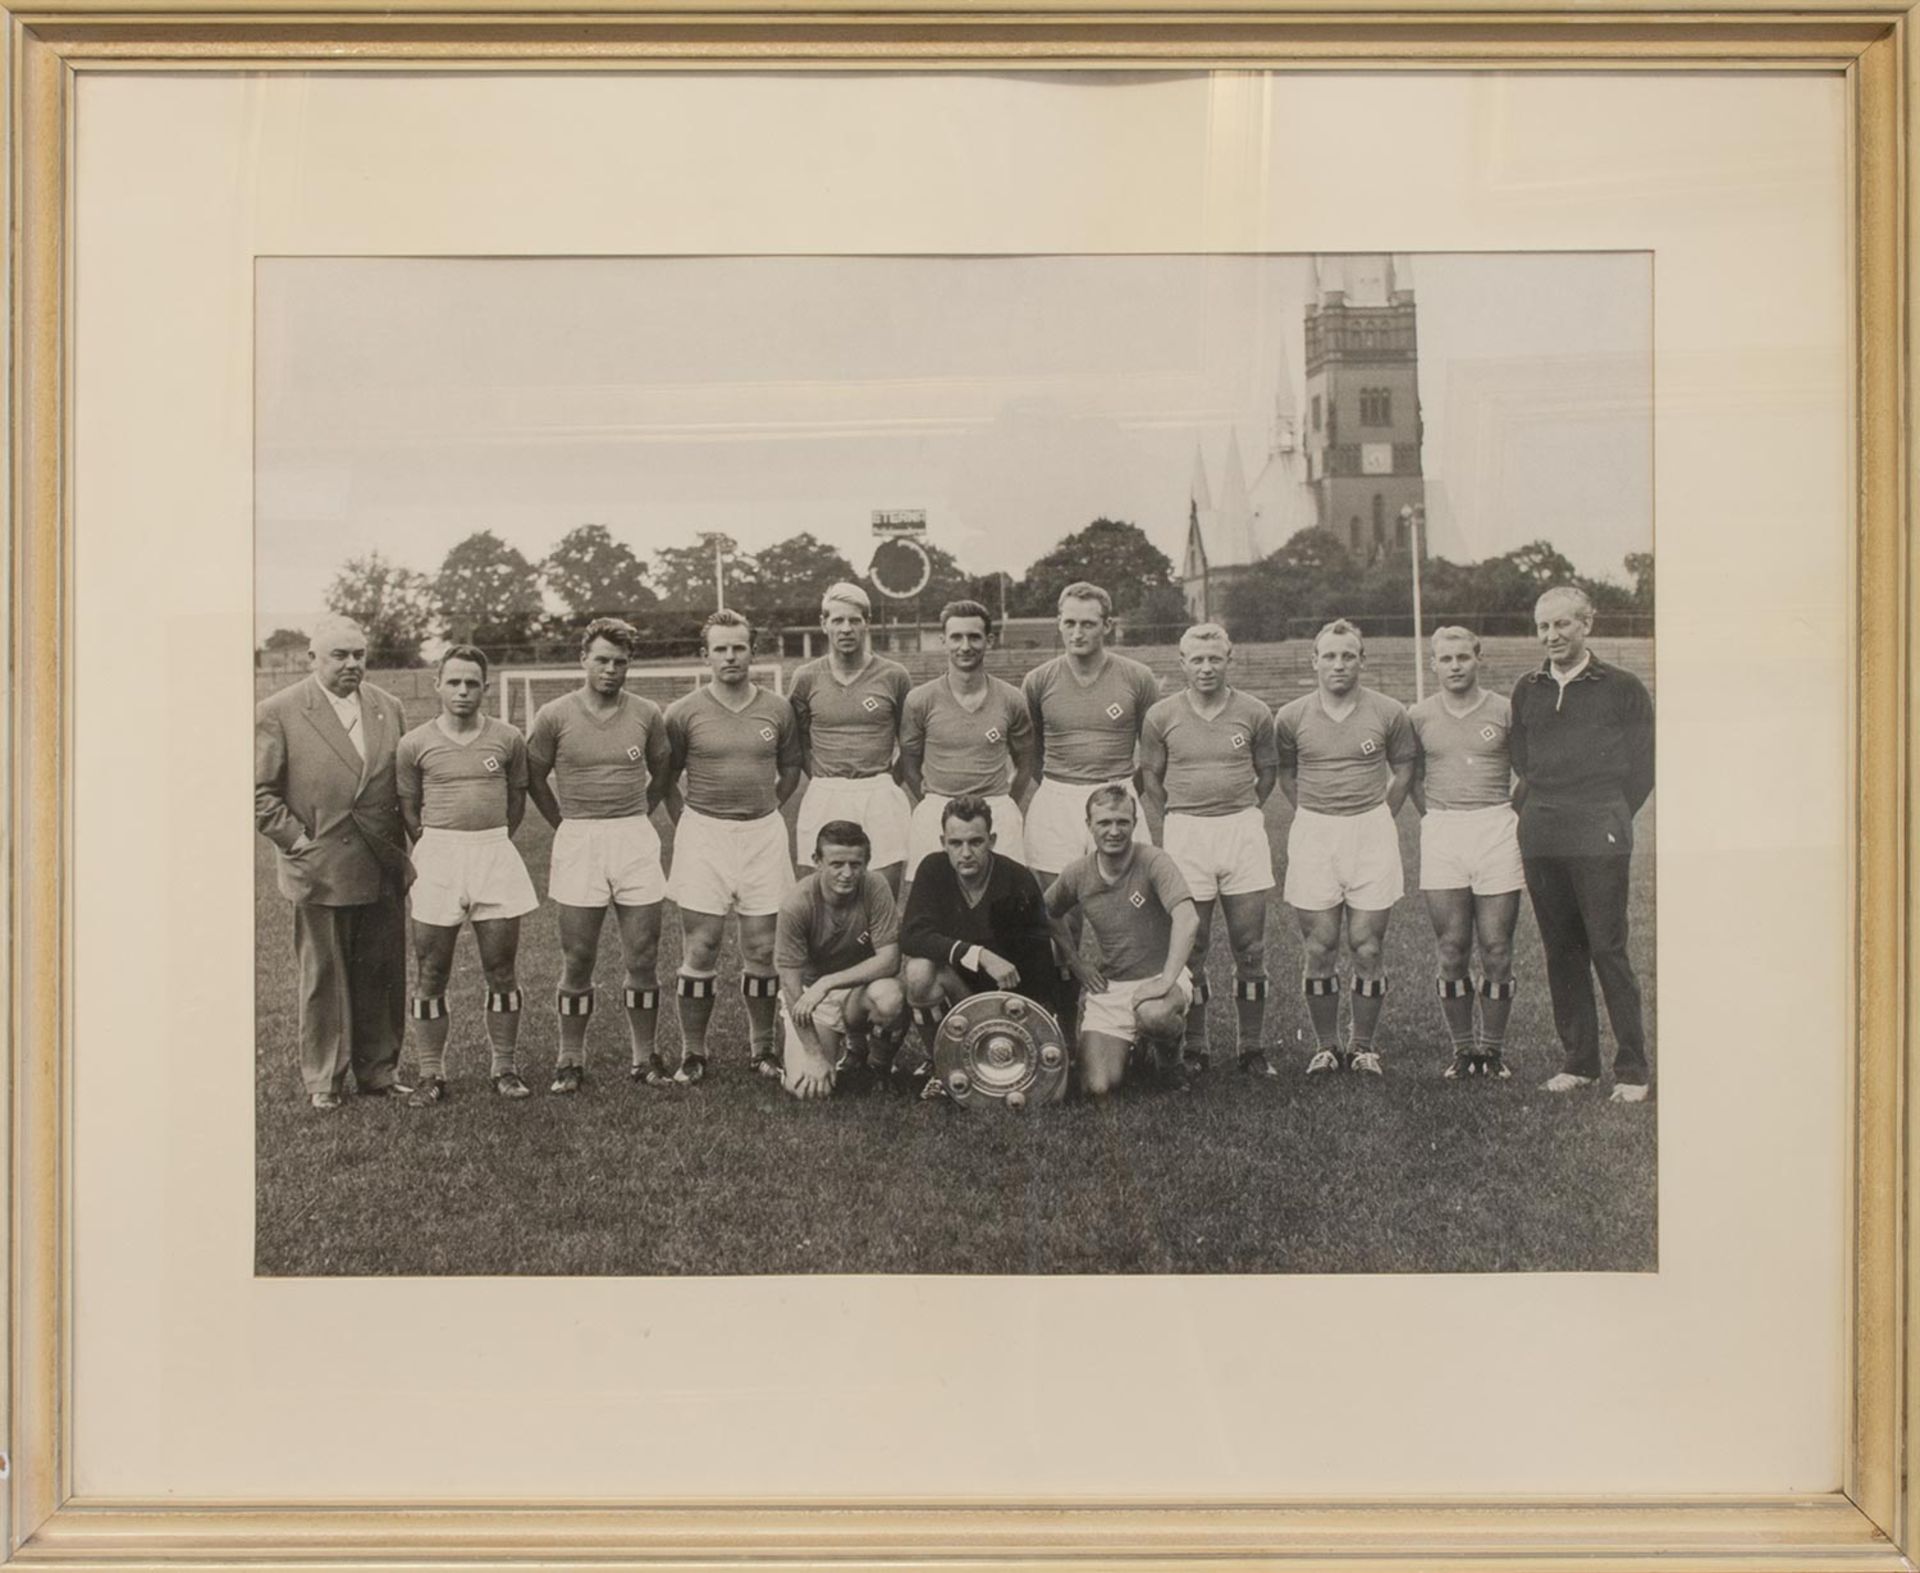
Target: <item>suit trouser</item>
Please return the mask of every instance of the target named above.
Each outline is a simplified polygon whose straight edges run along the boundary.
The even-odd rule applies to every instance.
[[[1640,989],[1628,955],[1629,856],[1524,857],[1526,883],[1544,948],[1555,1026],[1566,1056],[1565,1071],[1587,1077],[1598,1078],[1602,1070],[1594,977],[1597,973],[1616,1041],[1615,1080],[1637,1084],[1648,1079]]]
[[[349,906],[295,905],[295,948],[299,971],[299,1027],[301,1074],[308,1093],[341,1093],[349,1068],[363,1092],[393,1083],[403,1040],[406,1004],[406,935],[403,902],[385,897],[373,903]]]

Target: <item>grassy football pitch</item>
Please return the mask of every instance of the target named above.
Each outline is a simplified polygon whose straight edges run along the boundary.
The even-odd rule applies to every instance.
[[[662,1092],[629,1083],[616,933],[604,935],[589,1082],[577,1098],[545,1096],[556,1043],[551,1001],[559,954],[550,909],[524,920],[522,1066],[536,1096],[509,1104],[488,1089],[478,966],[465,936],[452,988],[451,1100],[431,1111],[353,1098],[335,1113],[310,1111],[297,1072],[290,910],[274,889],[270,847],[257,841],[256,1264],[261,1274],[563,1274],[1638,1271],[1656,1266],[1656,1104],[1609,1105],[1603,1087],[1557,1098],[1538,1089],[1559,1065],[1536,930],[1523,902],[1514,963],[1520,986],[1507,1042],[1511,1081],[1446,1083],[1440,1076],[1449,1056],[1433,987],[1432,937],[1416,891],[1417,827],[1411,807],[1400,819],[1410,887],[1388,939],[1389,992],[1380,1039],[1387,1077],[1304,1077],[1299,938],[1276,889],[1268,922],[1269,1037],[1281,1080],[1236,1075],[1225,924],[1215,922],[1210,1019],[1216,1067],[1186,1095],[1130,1088],[1104,1106],[1077,1103],[1016,1114],[875,1096],[799,1105],[749,1070],[731,941],[714,1026],[714,1067],[699,1089]],[[1632,892],[1633,950],[1654,1029],[1654,811],[1639,815]],[[532,811],[516,841],[543,890],[551,834]],[[1267,811],[1274,845],[1283,849],[1290,810],[1277,792]],[[679,933],[669,907],[660,970],[670,989]],[[678,1054],[671,993],[663,1001],[661,1048]]]

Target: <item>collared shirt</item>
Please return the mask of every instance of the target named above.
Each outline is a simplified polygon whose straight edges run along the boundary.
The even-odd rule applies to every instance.
[[[362,760],[366,760],[366,749],[364,737],[363,713],[358,690],[344,697],[335,694],[322,683],[321,690],[331,704],[350,741]]]
[[[1652,791],[1654,780],[1654,712],[1648,691],[1635,675],[1589,655],[1584,667],[1562,682],[1547,663],[1519,678],[1512,693],[1509,743],[1514,773],[1518,779],[1519,836],[1522,853],[1528,856],[1599,856],[1628,854],[1632,847],[1632,819]]]

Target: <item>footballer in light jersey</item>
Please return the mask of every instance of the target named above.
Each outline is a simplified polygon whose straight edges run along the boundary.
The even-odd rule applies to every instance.
[[[1070,862],[1094,849],[1084,813],[1088,796],[1097,785],[1119,784],[1133,794],[1137,786],[1137,747],[1147,711],[1160,697],[1157,679],[1146,665],[1105,649],[1113,624],[1110,594],[1101,586],[1079,581],[1063,589],[1057,607],[1064,653],[1028,671],[1021,688],[1034,725],[1034,774],[1038,784],[1027,806],[1026,859],[1044,885]],[[1136,839],[1149,840],[1144,817],[1136,817]]]
[[[866,1076],[872,1034],[890,1035],[905,1016],[905,998],[900,979],[900,930],[898,910],[887,881],[869,867],[871,844],[865,828],[848,820],[833,820],[817,831],[815,868],[785,897],[778,916],[774,958],[786,993],[790,1025],[782,1085],[797,1098],[820,1098],[832,1093],[839,1076]]]
[[[447,1097],[446,1048],[450,1027],[446,996],[460,927],[471,922],[486,983],[486,1018],[492,1086],[502,1097],[522,1099],[530,1093],[518,1070],[517,1046],[521,999],[515,972],[521,917],[539,904],[525,865],[510,839],[524,815],[528,785],[528,755],[519,730],[482,713],[488,682],[488,658],[472,645],[453,645],[440,658],[436,683],[442,713],[403,736],[396,751],[397,790],[405,831],[414,842],[415,881],[409,893],[416,976],[412,1005],[419,1078],[407,1102],[414,1107],[435,1106]]]
[[[1088,797],[1086,813],[1095,851],[1071,861],[1046,890],[1046,907],[1054,935],[1083,994],[1077,1037],[1077,1060],[1082,1089],[1092,1097],[1104,1096],[1123,1079],[1130,1050],[1136,1042],[1159,1055],[1161,1074],[1176,1087],[1186,1088],[1180,1053],[1191,995],[1186,973],[1198,925],[1194,902],[1176,863],[1164,850],[1134,839],[1139,804],[1124,784],[1097,786]],[[1096,965],[1080,955],[1066,920],[1078,911],[1092,928],[1101,954]]]
[[[831,586],[823,595],[821,621],[828,643],[828,654],[799,667],[785,693],[794,712],[809,781],[798,811],[794,842],[796,863],[811,872],[819,829],[827,822],[847,819],[863,826],[871,838],[873,869],[897,896],[907,855],[910,804],[895,776],[900,721],[911,680],[905,666],[873,653],[868,640],[869,597],[858,585],[842,582]]]
[[[698,1082],[705,1073],[719,957],[728,912],[737,912],[742,966],[740,986],[746,1007],[753,1067],[764,1075],[781,1075],[776,1034],[778,979],[773,953],[778,911],[795,881],[787,830],[778,810],[797,787],[803,759],[793,711],[784,698],[751,682],[752,627],[743,615],[723,608],[707,616],[702,636],[712,679],[665,712],[669,749],[665,800],[677,830],[668,894],[681,910],[683,957],[676,985],[683,1038],[682,1061],[672,1080],[683,1086]]]
[[[618,618],[599,618],[584,629],[581,646],[582,685],[539,708],[528,733],[529,789],[534,805],[554,829],[548,890],[556,912],[563,967],[556,995],[559,1050],[549,1093],[568,1096],[578,1090],[586,1073],[588,1032],[595,1005],[594,978],[606,913],[611,906],[619,932],[625,972],[623,995],[630,1050],[630,1075],[638,1081],[664,1069],[655,1047],[659,1007],[657,960],[665,882],[660,840],[650,816],[660,801],[669,754],[664,718],[658,705],[624,686],[638,631]]]
[[[998,853],[1024,862],[1023,818],[1017,802],[1028,786],[1033,754],[1032,723],[1019,691],[985,671],[985,660],[994,625],[989,610],[976,600],[957,600],[942,607],[940,619],[948,661],[947,671],[910,691],[903,708],[900,735],[900,760],[906,785],[917,801],[911,817],[906,877],[910,882],[923,860],[942,851],[942,813],[949,802],[962,797],[979,797],[990,803]]]
[[[1436,938],[1440,1003],[1453,1054],[1446,1077],[1487,1075],[1505,1079],[1504,1036],[1513,1001],[1512,944],[1525,878],[1518,841],[1508,740],[1511,722],[1510,701],[1479,686],[1480,639],[1464,626],[1436,629],[1430,642],[1438,689],[1407,712],[1420,747],[1410,791],[1421,815],[1420,885]],[[1471,966],[1477,946],[1481,967],[1477,1031]]]
[[[1262,1042],[1268,985],[1264,951],[1268,891],[1273,888],[1272,853],[1262,809],[1276,782],[1278,763],[1272,711],[1262,701],[1228,684],[1233,644],[1222,625],[1207,622],[1188,629],[1179,642],[1187,686],[1148,709],[1141,737],[1142,796],[1164,814],[1162,843],[1181,871],[1197,905],[1198,927],[1190,970],[1194,1002],[1186,1026],[1186,1058],[1190,1069],[1207,1065],[1207,957],[1215,904],[1223,910],[1234,960],[1239,1068],[1276,1076]]]
[[[1395,817],[1410,788],[1418,746],[1403,705],[1360,684],[1365,645],[1359,628],[1342,618],[1324,626],[1314,640],[1315,689],[1281,708],[1274,717],[1281,787],[1296,811],[1289,831],[1284,898],[1295,911],[1305,950],[1303,989],[1316,1041],[1308,1074],[1345,1069],[1382,1074],[1376,1036],[1386,988],[1382,952],[1393,905],[1405,891]],[[1343,930],[1353,959],[1351,1042],[1343,1049],[1338,1034],[1339,997],[1337,971]]]

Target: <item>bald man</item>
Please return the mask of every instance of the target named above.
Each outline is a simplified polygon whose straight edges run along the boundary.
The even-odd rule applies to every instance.
[[[397,699],[365,681],[368,641],[357,623],[332,617],[320,623],[310,642],[311,676],[258,704],[255,731],[255,809],[257,830],[275,845],[278,890],[293,904],[301,1075],[314,1109],[339,1108],[351,1073],[355,1090],[365,1096],[405,1096],[396,1074],[406,1011],[405,892],[412,877],[397,788],[396,751],[406,723]]]

